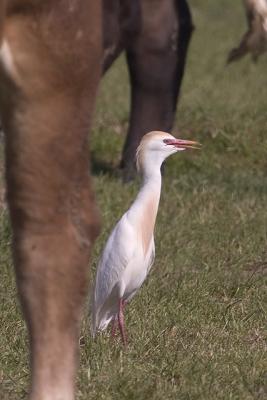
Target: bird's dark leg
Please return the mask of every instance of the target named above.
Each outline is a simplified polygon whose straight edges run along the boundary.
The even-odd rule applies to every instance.
[[[124,313],[123,315],[124,309],[124,302],[122,298],[121,297],[119,301],[119,305],[118,322],[120,331],[122,340],[124,345],[126,346],[127,345],[127,341],[125,329],[124,320]]]

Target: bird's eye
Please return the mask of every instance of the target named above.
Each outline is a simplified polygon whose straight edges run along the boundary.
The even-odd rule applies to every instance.
[[[173,142],[172,139],[163,139],[163,142],[167,145],[171,144]]]

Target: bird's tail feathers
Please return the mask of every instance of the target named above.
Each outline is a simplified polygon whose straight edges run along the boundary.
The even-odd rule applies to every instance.
[[[119,291],[120,285],[116,284],[111,291],[104,302],[105,303],[100,303],[95,290],[92,290],[91,303],[91,333],[94,338],[97,332],[98,331],[102,331],[106,329],[109,324],[114,318],[118,312],[118,307]]]

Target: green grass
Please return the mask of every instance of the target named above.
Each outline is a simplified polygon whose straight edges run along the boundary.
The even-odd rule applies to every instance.
[[[178,154],[167,161],[156,231],[156,261],[149,278],[128,308],[126,319],[130,342],[125,352],[119,342],[114,344],[108,335],[101,335],[94,341],[90,338],[87,317],[82,326],[81,365],[78,380],[78,399],[191,400],[245,400],[266,398],[267,386],[266,329],[267,208],[267,134],[266,115],[267,59],[264,55],[255,66],[248,57],[237,64],[225,68],[225,61],[228,50],[236,45],[245,29],[245,21],[241,3],[228,0],[191,0],[196,29],[193,36],[174,131],[182,137],[198,139],[203,145],[202,151]],[[118,164],[128,121],[129,99],[128,78],[124,60],[120,59],[102,81],[92,138],[93,168],[96,193],[102,216],[102,232],[96,244],[91,266],[94,271],[101,250],[113,225],[130,204],[138,189],[138,181],[125,187],[117,177],[115,168]],[[16,296],[10,250],[10,230],[5,210],[1,215],[0,240],[0,359],[0,398],[24,398],[28,380],[27,343],[25,327],[20,314]]]

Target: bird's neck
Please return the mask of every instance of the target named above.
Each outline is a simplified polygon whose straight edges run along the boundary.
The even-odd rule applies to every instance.
[[[144,252],[146,254],[150,245],[153,236],[155,223],[159,204],[161,189],[161,175],[160,170],[156,174],[155,170],[152,175],[144,175],[142,185],[137,197],[129,211],[129,216],[132,221],[135,224],[141,238]]]
[[[143,179],[141,187],[136,199],[136,201],[141,208],[149,201],[152,202],[152,200],[157,207],[158,209],[158,204],[159,204],[161,189],[161,183],[162,179],[161,174],[159,169],[158,173],[154,173],[153,175],[143,175]]]

